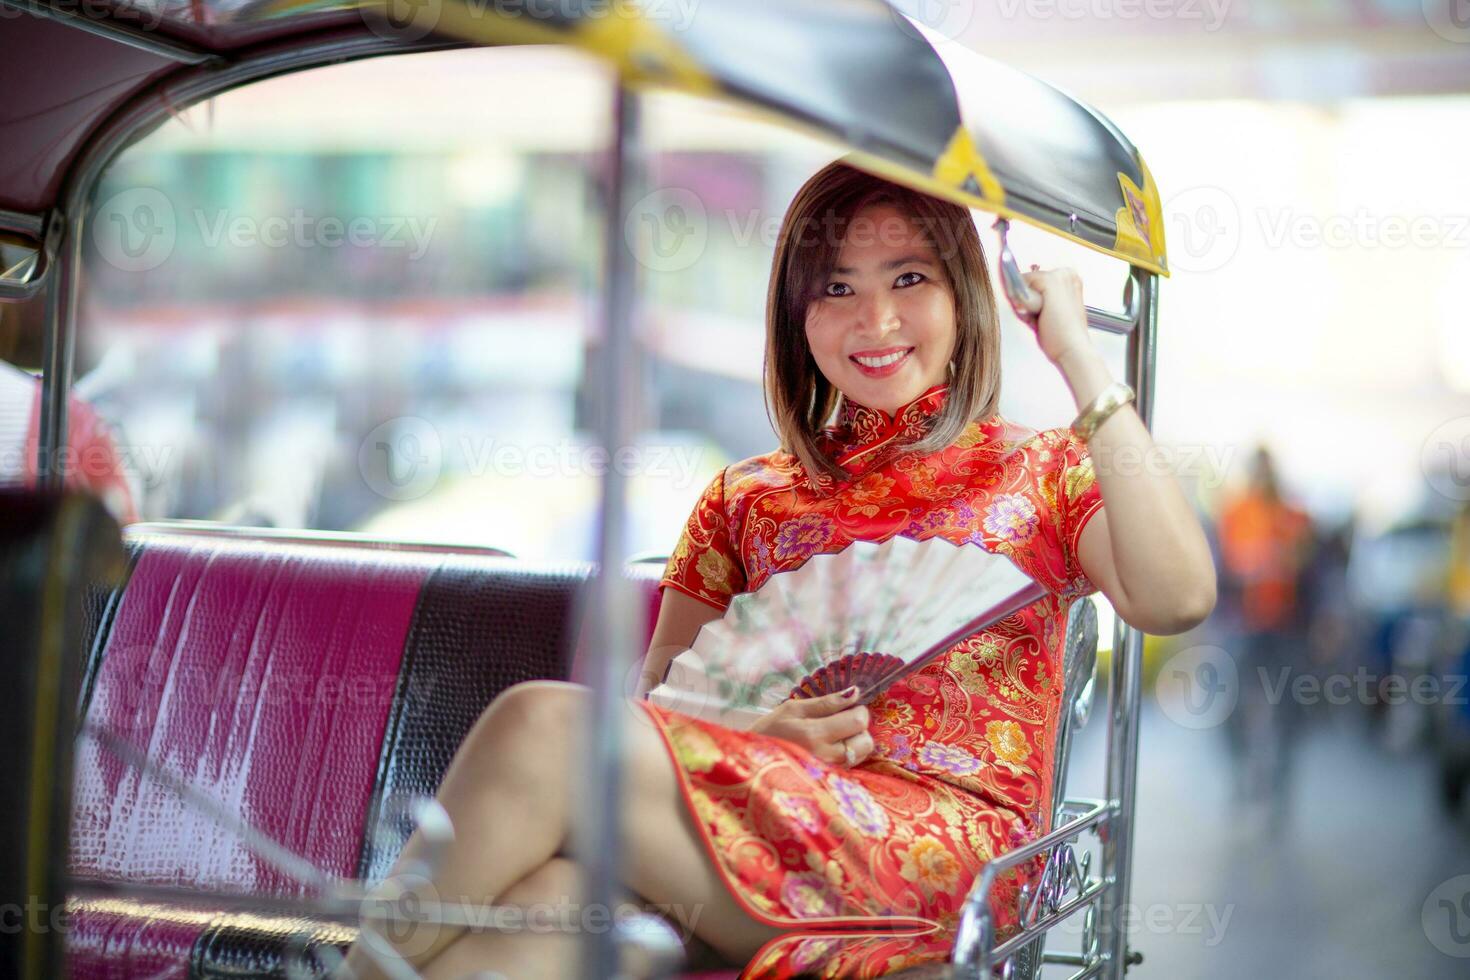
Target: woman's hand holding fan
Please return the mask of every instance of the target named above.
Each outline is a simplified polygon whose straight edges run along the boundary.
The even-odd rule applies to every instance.
[[[920,667],[958,642],[1043,597],[1045,590],[1007,558],[972,544],[957,545],[937,536],[921,541],[896,536],[880,544],[858,540],[838,553],[813,556],[797,569],[773,574],[760,589],[734,597],[723,618],[703,624],[692,646],[673,660],[666,680],[647,695],[664,707],[735,728],[748,730],[791,698],[821,698],[857,686],[853,705],[865,704],[894,680]]]
[[[857,765],[871,755],[875,747],[873,740],[867,729],[870,718],[868,708],[857,700],[859,688],[855,685],[845,690],[816,697],[788,698],[767,714],[761,716],[750,727],[751,731],[784,739],[804,747],[819,759],[832,764]]]

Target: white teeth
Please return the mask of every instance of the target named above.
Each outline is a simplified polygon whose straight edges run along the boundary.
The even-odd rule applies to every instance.
[[[858,363],[871,368],[876,368],[891,364],[905,357],[909,353],[908,349],[880,357],[869,357],[853,356]]]

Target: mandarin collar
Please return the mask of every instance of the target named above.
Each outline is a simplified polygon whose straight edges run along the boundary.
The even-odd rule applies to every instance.
[[[950,387],[950,382],[942,382],[930,387],[914,399],[891,413],[858,403],[843,395],[838,427],[840,438],[853,448],[869,445],[899,434],[909,437],[920,437],[944,406]]]

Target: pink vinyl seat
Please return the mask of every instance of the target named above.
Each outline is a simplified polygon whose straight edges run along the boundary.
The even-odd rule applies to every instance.
[[[579,590],[596,571],[589,563],[522,561],[488,550],[386,545],[345,536],[280,534],[165,525],[132,525],[125,535],[131,567],[125,585],[95,606],[78,710],[86,725],[126,742],[169,776],[186,782],[329,875],[382,880],[411,828],[382,816],[402,811],[394,802],[433,794],[458,745],[482,710],[501,690],[524,680],[568,677],[571,662],[589,651],[579,640]],[[142,775],[93,738],[77,740],[69,872],[90,881],[282,897],[310,896],[312,889],[261,858],[239,838],[154,778]],[[66,955],[73,978],[215,977],[278,973],[291,933],[304,928],[318,943],[351,941],[352,928],[214,910],[173,908],[124,895],[102,898],[73,898]],[[660,562],[637,562],[626,569],[648,601],[650,631],[657,614]]]

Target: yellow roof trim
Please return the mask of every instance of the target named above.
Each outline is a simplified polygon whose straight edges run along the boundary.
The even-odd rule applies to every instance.
[[[641,16],[627,13],[631,6],[612,4],[609,17],[589,18],[562,32],[528,17],[507,15],[487,5],[473,8],[461,0],[441,0],[435,28],[441,33],[483,45],[545,44],[577,46],[612,62],[624,82],[635,87],[668,87],[684,93],[720,99],[784,126],[830,141],[833,135],[805,121],[788,119],[773,110],[741,101],[720,87],[664,30]],[[854,165],[911,188],[972,208],[996,214],[1167,277],[1161,205],[1152,178],[1142,160],[1138,160],[1145,182],[1141,189],[1120,172],[1119,177],[1125,200],[1132,194],[1142,203],[1143,221],[1134,221],[1129,207],[1120,208],[1116,217],[1119,232],[1111,249],[1012,209],[1006,203],[1005,189],[994,175],[967,128],[959,126],[931,172],[919,171],[854,149],[844,157]],[[266,9],[273,15],[300,8],[323,6],[321,0],[274,0]],[[393,0],[353,0],[344,8],[385,8]]]
[[[1118,209],[1115,218],[1117,230],[1114,246],[1116,252],[1133,260],[1154,265],[1163,275],[1168,275],[1165,253],[1164,228],[1161,204],[1158,193],[1146,164],[1139,157],[1138,161],[1144,182],[1141,188],[1122,172],[1117,174],[1125,205]]]
[[[936,162],[933,171],[933,178],[970,196],[977,196],[995,205],[1004,205],[1005,193],[1003,187],[993,174],[970,133],[963,125],[956,130],[944,152]]]

